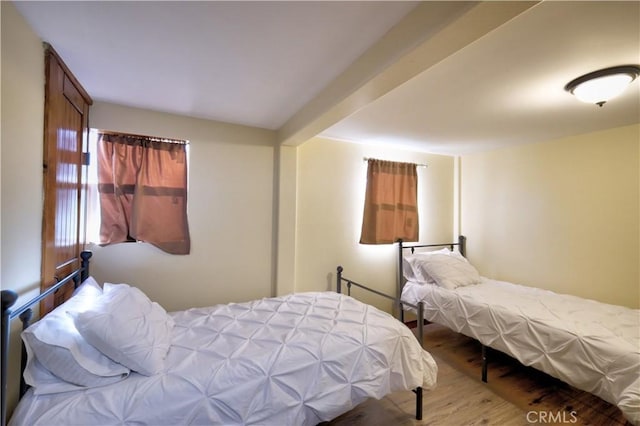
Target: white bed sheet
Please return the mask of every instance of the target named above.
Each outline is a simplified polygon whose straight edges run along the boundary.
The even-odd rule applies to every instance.
[[[379,398],[394,391],[434,387],[438,368],[429,353],[423,350],[410,330],[390,315],[347,296],[330,292],[296,294],[244,303],[192,309],[171,314],[176,323],[164,371],[151,377],[133,373],[120,383],[87,390],[36,396],[29,391],[19,404],[9,425],[138,424],[208,424],[313,425],[336,417],[370,397]]]
[[[424,318],[476,339],[485,345],[509,354],[525,365],[532,366],[573,386],[591,393],[619,407],[627,419],[636,425],[640,424],[640,310],[602,303],[569,295],[562,295],[546,290],[482,278],[482,283],[449,290],[436,285],[407,282],[403,290],[402,300],[414,304],[424,301]]]

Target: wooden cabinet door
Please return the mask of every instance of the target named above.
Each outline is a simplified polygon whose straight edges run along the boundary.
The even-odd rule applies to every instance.
[[[51,46],[45,44],[45,106],[44,159],[43,163],[44,181],[44,203],[42,237],[42,263],[41,290],[45,290],[80,266],[81,232],[84,219],[83,198],[83,148],[86,144],[88,132],[88,116],[91,99]],[[41,314],[46,313],[67,299],[74,290],[71,282],[59,290],[51,297],[44,300],[41,306]]]

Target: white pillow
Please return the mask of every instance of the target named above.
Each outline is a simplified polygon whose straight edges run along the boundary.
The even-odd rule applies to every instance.
[[[428,258],[430,256],[437,254],[443,254],[450,255],[453,253],[447,248],[442,248],[442,249],[433,251],[421,252],[416,253],[403,257],[403,276],[409,281],[422,283],[435,284],[435,282],[428,274],[426,270],[422,267],[421,262]]]
[[[153,302],[140,290],[125,284],[115,285],[106,283],[104,293],[94,308],[74,315],[75,324],[81,335],[91,344],[108,357],[138,373],[149,376],[160,372],[164,367],[164,360],[169,349],[174,321],[159,304]]]
[[[129,369],[123,366],[117,365],[124,371],[122,374],[110,376],[101,376],[95,375],[79,366],[65,349],[51,345],[48,350],[54,349],[54,353],[49,361],[54,363],[45,368],[33,354],[30,350],[29,346],[25,344],[28,355],[31,359],[27,361],[27,367],[24,373],[25,382],[34,388],[34,395],[41,395],[62,392],[66,392],[86,389],[94,387],[104,386],[124,380],[129,374]],[[69,379],[65,380],[55,375],[50,371],[55,368],[59,375],[61,369],[65,369],[70,375]],[[77,385],[68,380],[72,380],[77,381]],[[105,358],[103,354],[99,354]]]
[[[421,261],[420,265],[435,282],[439,286],[449,289],[480,283],[481,279],[477,270],[465,259],[461,256],[441,254],[438,254],[428,257]]]
[[[102,290],[91,276],[74,292],[74,296],[22,332],[21,336],[27,351],[27,363],[24,374],[25,382],[34,388],[34,394],[42,394],[74,390],[107,385],[125,379],[129,373],[129,369],[113,361],[97,350],[84,339],[75,327],[69,312],[80,312],[91,307],[102,295]]]

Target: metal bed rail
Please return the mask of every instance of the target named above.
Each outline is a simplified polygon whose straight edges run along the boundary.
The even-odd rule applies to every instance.
[[[387,299],[392,300],[400,312],[398,320],[403,317],[402,312],[405,305],[413,308],[417,310],[418,317],[417,324],[417,339],[421,347],[423,347],[424,317],[423,304],[419,303],[417,306],[412,304],[401,301],[399,297],[393,297],[374,289],[372,289],[364,285],[342,276],[343,267],[338,265],[337,270],[336,289],[338,293],[342,293],[342,286],[343,282],[346,283],[347,291],[347,295],[351,297],[351,287],[355,286],[364,290],[369,291],[377,295]],[[416,396],[416,414],[415,416],[417,420],[422,420],[423,414],[423,391],[422,387],[418,387],[412,390]]]
[[[347,295],[351,296],[351,287],[354,286],[365,290],[387,299],[393,301],[398,310],[398,320],[403,321],[403,315],[401,315],[405,306],[415,309],[419,318],[417,322],[418,332],[417,338],[420,344],[423,345],[424,317],[423,305],[421,302],[417,305],[402,301],[399,297],[393,297],[347,278],[342,276],[343,269],[342,266],[338,266],[337,271],[337,292],[342,294],[342,282],[346,283],[347,291]]]

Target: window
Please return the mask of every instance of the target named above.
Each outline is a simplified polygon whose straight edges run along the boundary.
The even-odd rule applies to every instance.
[[[187,191],[188,171],[187,151],[188,145],[186,141],[92,130],[90,136],[91,165],[89,171],[89,184],[87,237],[89,241],[104,245],[133,241],[147,242],[170,254],[188,254],[190,250],[190,241],[187,217]]]

